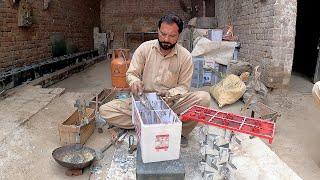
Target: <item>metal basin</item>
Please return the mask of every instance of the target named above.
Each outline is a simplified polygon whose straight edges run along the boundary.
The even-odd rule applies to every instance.
[[[95,150],[80,144],[72,144],[74,145],[69,145],[60,147],[56,149],[52,152],[52,155],[56,162],[60,164],[62,166],[71,169],[82,169],[90,165],[94,160],[96,156],[96,154]]]

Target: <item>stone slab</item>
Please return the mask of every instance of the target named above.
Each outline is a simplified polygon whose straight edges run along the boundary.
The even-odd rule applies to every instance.
[[[157,180],[161,179],[166,180],[181,180],[185,179],[185,169],[184,164],[179,160],[181,159],[175,160],[158,162],[148,163],[144,163],[142,162],[141,149],[139,145],[137,151],[136,172],[136,179],[139,180]]]

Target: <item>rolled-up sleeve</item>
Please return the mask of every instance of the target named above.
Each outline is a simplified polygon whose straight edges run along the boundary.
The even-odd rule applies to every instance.
[[[171,96],[174,96],[178,94],[182,94],[182,95],[188,92],[189,92],[191,84],[192,77],[193,71],[193,64],[191,55],[189,56],[187,56],[185,61],[184,61],[180,70],[178,81],[178,83],[176,87],[170,89],[169,92]]]
[[[129,85],[130,86],[131,86],[133,82],[137,81],[141,81],[142,79],[142,74],[144,67],[145,58],[143,54],[143,48],[145,47],[139,46],[134,53],[129,67],[126,73],[126,78]]]

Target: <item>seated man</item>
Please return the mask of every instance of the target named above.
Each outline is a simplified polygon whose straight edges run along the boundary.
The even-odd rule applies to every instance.
[[[161,18],[158,24],[158,39],[145,42],[140,45],[133,54],[132,61],[126,74],[127,80],[133,95],[139,95],[143,92],[156,92],[162,96],[169,96],[171,97],[180,94],[180,98],[179,98],[167,103],[178,116],[188,108],[195,104],[207,107],[210,105],[210,96],[208,92],[201,91],[193,92],[189,92],[193,71],[193,64],[191,54],[184,48],[180,45],[176,44],[183,27],[183,22],[177,15],[170,14]],[[109,124],[122,128],[129,129],[134,129],[131,118],[131,99],[119,100],[121,99],[116,99],[101,106],[99,110],[102,117],[106,119]],[[187,136],[194,128],[198,123],[193,121],[189,121],[187,122],[183,122],[182,129],[181,146],[183,147],[187,146]]]

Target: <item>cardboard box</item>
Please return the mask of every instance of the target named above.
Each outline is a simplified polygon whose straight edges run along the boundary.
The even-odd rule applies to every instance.
[[[60,124],[59,123],[59,128],[60,142],[62,145],[66,145],[78,143],[84,144],[94,131],[95,127],[95,122],[94,109],[88,108],[86,108],[86,115],[88,118],[88,124],[81,125],[81,121],[83,118],[80,113],[76,109],[73,113],[69,118]]]
[[[136,131],[139,141],[141,149],[143,163],[156,162],[162,161],[179,159],[180,151],[180,144],[181,136],[182,124],[177,116],[168,106],[163,99],[159,97],[154,93],[146,93],[143,102],[141,99],[132,97],[132,120],[135,127]],[[146,107],[146,102],[148,103],[148,107]]]

